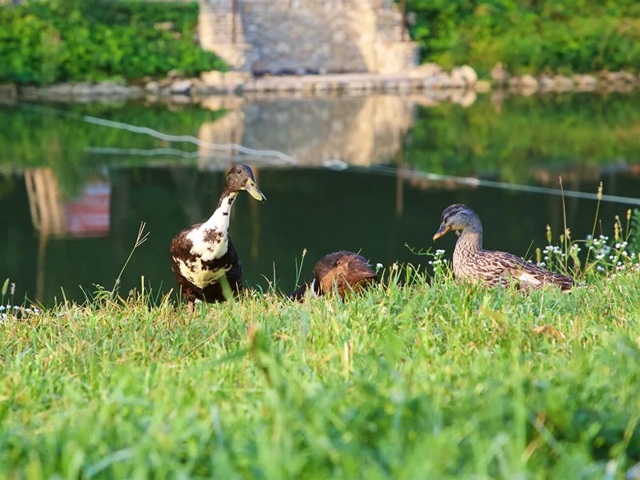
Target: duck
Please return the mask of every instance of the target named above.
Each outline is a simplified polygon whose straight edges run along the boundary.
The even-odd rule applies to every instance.
[[[306,283],[290,294],[289,298],[296,300],[303,300],[308,292],[315,296],[329,295],[335,291],[344,301],[348,293],[358,293],[368,286],[379,281],[377,274],[366,259],[360,255],[350,251],[342,250],[327,254],[320,258],[315,265],[313,271],[314,278],[310,283]]]
[[[538,289],[548,285],[559,287],[562,291],[567,291],[573,287],[575,282],[571,276],[551,272],[524,259],[511,253],[483,249],[483,228],[479,215],[466,205],[458,203],[448,206],[442,213],[442,218],[440,226],[433,237],[434,241],[453,230],[458,236],[453,255],[453,267],[454,277],[458,280],[476,282],[492,287],[500,285],[504,286],[513,284],[518,288],[526,290],[533,289]]]
[[[226,175],[225,185],[216,208],[208,220],[183,230],[172,239],[170,247],[172,270],[182,295],[186,300],[189,311],[193,313],[195,300],[211,303],[226,301],[224,284],[228,284],[232,293],[237,294],[241,288],[242,267],[236,250],[229,235],[230,213],[239,192],[246,191],[259,202],[265,202],[266,198],[256,183],[253,172],[249,166],[241,164],[235,164]]]

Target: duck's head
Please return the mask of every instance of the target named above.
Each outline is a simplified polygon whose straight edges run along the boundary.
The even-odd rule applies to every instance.
[[[464,231],[482,232],[482,227],[478,215],[466,205],[462,204],[452,204],[443,211],[442,216],[441,225],[433,237],[433,240],[437,240],[453,229],[458,235]]]
[[[266,201],[266,198],[257,185],[251,168],[242,164],[235,164],[228,173],[226,179],[226,190],[234,192],[245,190],[255,199],[262,202]]]

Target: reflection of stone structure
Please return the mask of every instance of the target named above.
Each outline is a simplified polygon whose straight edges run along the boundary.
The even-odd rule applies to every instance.
[[[101,180],[94,180],[86,183],[82,193],[79,197],[65,201],[65,212],[66,226],[68,234],[75,237],[84,236],[104,236],[108,235],[110,226],[110,200],[111,188],[108,182]]]
[[[108,234],[110,217],[110,185],[106,182],[101,180],[91,181],[86,184],[81,195],[76,198],[66,200],[62,198],[57,179],[51,168],[25,169],[25,178],[31,215],[34,226],[42,236],[58,236],[63,235],[76,236],[103,236]]]
[[[356,165],[369,165],[387,162],[400,148],[402,140],[414,119],[414,101],[407,97],[378,95],[362,97],[284,98],[249,101],[218,121],[202,124],[199,134],[201,140],[220,144],[235,143],[254,149],[274,149],[293,156],[301,166],[318,166],[328,161],[337,160]],[[201,162],[209,164],[221,158],[220,153],[201,146],[200,151]]]
[[[69,200],[64,200],[56,176],[50,167],[41,168],[25,169],[24,173],[30,211],[33,224],[39,235],[38,257],[36,281],[36,298],[43,299],[45,290],[46,255],[48,242],[51,237],[62,236],[82,237],[87,236],[105,236],[109,233],[110,221],[110,198],[111,188],[109,183],[103,180],[89,181],[85,186],[81,195],[76,198]]]
[[[201,141],[217,145],[231,145],[241,143],[244,130],[243,114],[241,109],[236,109],[230,111],[223,117],[215,121],[202,124],[199,129],[198,137]],[[229,166],[230,160],[235,154],[234,150],[230,147],[225,149],[218,148],[214,149],[201,144],[199,147],[199,166],[209,169],[225,169]]]
[[[65,226],[64,209],[61,200],[61,196],[57,180],[51,168],[37,168],[35,169],[26,169],[24,173],[27,190],[32,221],[35,229],[45,235],[59,235],[65,232]]]
[[[417,45],[407,40],[402,15],[392,0],[200,0],[199,35],[202,46],[217,53],[234,68],[258,73],[361,72],[391,73],[401,71],[417,65]]]

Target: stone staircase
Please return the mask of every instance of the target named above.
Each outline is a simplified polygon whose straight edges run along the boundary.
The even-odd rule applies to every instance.
[[[233,69],[260,74],[350,73],[355,72],[384,73],[396,73],[415,67],[417,60],[417,45],[403,39],[402,15],[392,0],[200,0],[199,39],[203,48],[217,52]]]

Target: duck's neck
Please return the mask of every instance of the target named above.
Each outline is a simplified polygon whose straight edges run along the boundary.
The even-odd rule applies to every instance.
[[[230,217],[230,213],[238,192],[234,191],[227,191],[225,190],[221,196],[217,207],[213,214],[207,221],[202,224],[201,229],[205,229],[208,230],[213,229],[221,233],[226,236],[229,228]]]
[[[474,252],[481,251],[482,249],[483,232],[481,226],[475,226],[472,228],[468,228],[463,231],[460,235],[457,241],[456,245],[456,249],[464,250],[470,252]]]

